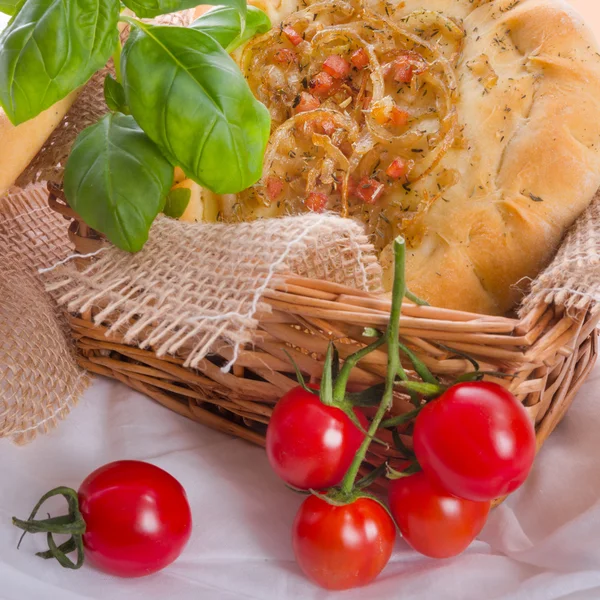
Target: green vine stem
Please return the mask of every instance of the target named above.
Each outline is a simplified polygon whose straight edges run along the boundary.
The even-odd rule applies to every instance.
[[[363,442],[341,484],[341,493],[350,496],[360,468],[372,439],[377,431],[385,413],[391,408],[395,381],[400,366],[399,349],[399,325],[402,302],[406,292],[405,275],[405,241],[401,236],[394,240],[394,280],[392,294],[392,304],[388,326],[385,335],[374,343],[381,345],[386,342],[388,347],[388,361],[384,392],[377,412],[368,430],[368,435]]]
[[[38,552],[37,555],[45,559],[55,558],[64,568],[77,569],[83,565],[84,559],[83,538],[86,528],[86,524],[80,511],[77,492],[71,488],[61,486],[46,493],[38,502],[27,520],[23,520],[13,517],[12,521],[15,526],[23,530],[17,549],[20,545],[22,540],[26,533],[46,533],[49,550],[44,552]],[[35,519],[39,510],[47,499],[61,494],[67,501],[69,511],[68,515],[40,520]],[[53,534],[66,534],[72,536],[69,540],[57,547]],[[77,551],[77,561],[73,562],[66,554],[73,551]]]

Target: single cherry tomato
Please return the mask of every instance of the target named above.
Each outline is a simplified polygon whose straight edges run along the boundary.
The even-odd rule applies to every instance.
[[[386,170],[386,174],[393,179],[398,179],[404,177],[408,174],[409,170],[409,162],[399,157],[392,161]]]
[[[339,506],[333,506],[321,498],[311,495],[300,507],[293,526],[292,537],[293,547],[297,563],[308,578],[324,588],[331,590],[342,590],[366,585],[374,580],[388,563],[393,549],[396,534],[393,520],[382,506],[373,499],[361,497],[350,504]]]
[[[356,69],[360,70],[365,68],[369,63],[369,57],[367,53],[364,48],[359,48],[352,54],[350,60],[352,64]]]
[[[535,430],[531,420],[523,406],[513,395],[500,385],[490,382],[468,382],[453,386],[441,396],[424,407],[415,421],[413,438],[414,448],[417,459],[428,476],[452,494],[469,500],[482,501],[492,500],[513,492],[525,481],[533,464],[536,448]]]
[[[322,212],[326,207],[328,201],[328,197],[325,193],[319,192],[311,192],[304,201],[304,205],[312,212]]]
[[[366,177],[361,179],[354,190],[354,195],[367,204],[375,204],[384,192],[384,185],[375,179]]]
[[[267,195],[270,201],[274,201],[280,196],[282,192],[284,187],[284,183],[279,177],[273,176],[268,176],[265,183]]]
[[[296,387],[285,394],[276,405],[269,423],[266,436],[266,450],[271,466],[280,478],[290,485],[303,490],[313,489],[320,490],[334,486],[340,483],[365,437],[364,433],[357,428],[343,411],[335,407],[324,405],[317,395],[308,392],[301,387]],[[368,430],[368,421],[362,412],[355,408],[355,413],[364,430]]]
[[[328,94],[332,89],[334,84],[334,80],[332,76],[324,71],[320,71],[309,83],[309,88],[316,94],[322,96]]]
[[[302,36],[291,26],[287,26],[283,28],[283,32],[291,43],[295,46],[298,46],[303,40]]]
[[[338,55],[331,55],[323,62],[323,70],[336,79],[343,79],[347,78],[351,71],[351,67],[347,60]]]
[[[486,522],[491,506],[491,502],[476,502],[455,497],[433,484],[425,474],[423,472],[392,481],[388,489],[388,501],[390,510],[405,541],[414,549],[422,554],[434,558],[446,558],[455,556],[463,552],[479,534]]]
[[[320,100],[311,94],[305,92],[301,92],[295,107],[296,114],[300,113],[305,112],[319,108],[320,104]]]
[[[184,490],[180,483],[167,472],[151,464],[138,461],[120,461],[108,464],[95,471],[85,479],[78,491],[80,510],[86,524],[86,530],[83,536],[86,557],[102,571],[123,577],[138,577],[157,572],[172,563],[181,554],[191,535],[192,521],[190,507]]]

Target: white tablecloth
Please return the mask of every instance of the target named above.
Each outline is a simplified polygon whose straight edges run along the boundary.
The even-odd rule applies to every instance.
[[[253,598],[263,600],[334,598],[352,599],[455,600],[596,600],[600,598],[600,444],[600,365],[582,390],[570,412],[542,450],[527,484],[506,503],[494,511],[480,539],[463,556],[441,562],[418,556],[399,539],[392,560],[376,583],[366,589],[329,595],[306,581],[295,564],[290,543],[290,526],[302,498],[283,486],[271,471],[262,450],[189,421],[114,382],[98,379],[68,419],[56,430],[23,448],[0,441],[0,600],[77,600],[88,598],[107,600],[165,600]],[[62,569],[56,562],[39,559],[33,555],[45,545],[45,535],[26,536],[19,552],[15,549],[20,532],[10,524],[12,515],[24,517],[43,493],[59,484],[77,487],[89,472],[108,461],[127,458],[147,460],[171,472],[187,489],[195,521],[192,538],[184,554],[167,571],[141,580],[114,579],[86,566],[75,572]],[[58,503],[48,505],[51,514],[58,515]]]

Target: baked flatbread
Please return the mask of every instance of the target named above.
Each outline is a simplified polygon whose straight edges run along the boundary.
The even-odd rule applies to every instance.
[[[517,284],[539,273],[555,252],[565,231],[588,206],[600,185],[600,56],[591,32],[566,3],[555,0],[458,0],[354,1],[328,0],[313,2],[278,0],[262,3],[276,24],[271,32],[250,42],[238,59],[257,98],[267,105],[273,117],[273,130],[266,156],[263,179],[249,190],[224,200],[220,217],[233,222],[312,210],[332,210],[364,222],[389,272],[391,240],[402,233],[408,241],[407,274],[410,289],[434,305],[490,314],[506,313],[521,297]]]

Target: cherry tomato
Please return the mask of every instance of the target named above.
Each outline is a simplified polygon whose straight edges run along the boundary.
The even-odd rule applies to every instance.
[[[423,472],[390,482],[388,490],[388,498],[390,510],[403,537],[410,546],[420,553],[433,558],[446,558],[458,555],[465,550],[481,531],[487,519],[491,506],[491,502],[475,502],[455,497],[433,484]]]
[[[173,562],[181,553],[190,538],[192,524],[190,508],[184,489],[176,479],[162,469],[151,464],[137,461],[120,461],[108,464],[95,471],[85,479],[78,491],[80,510],[86,523],[86,531],[83,537],[86,558],[103,571],[123,577],[139,577],[159,571]]]
[[[455,496],[477,501],[486,501],[501,497],[514,491],[525,481],[532,466],[535,455],[536,445],[534,426],[521,403],[509,392],[499,385],[491,382],[468,382],[451,387],[441,397],[424,407],[415,421],[413,439],[416,457],[427,475]]]
[[[280,399],[274,410],[267,430],[266,447],[268,458],[272,467],[279,477],[290,485],[303,490],[313,489],[320,490],[339,484],[349,467],[365,436],[352,422],[344,412],[338,408],[324,405],[317,395],[308,392],[301,387],[295,387]],[[355,409],[355,413],[365,430],[369,427],[365,415]]]
[[[376,578],[389,561],[395,541],[395,527],[392,519],[384,508],[374,500],[367,498],[360,498],[350,504],[341,506],[333,506],[321,498],[311,495],[301,506],[294,522],[292,534],[293,547],[297,563],[308,578],[319,585],[330,590],[341,590],[366,585]]]

